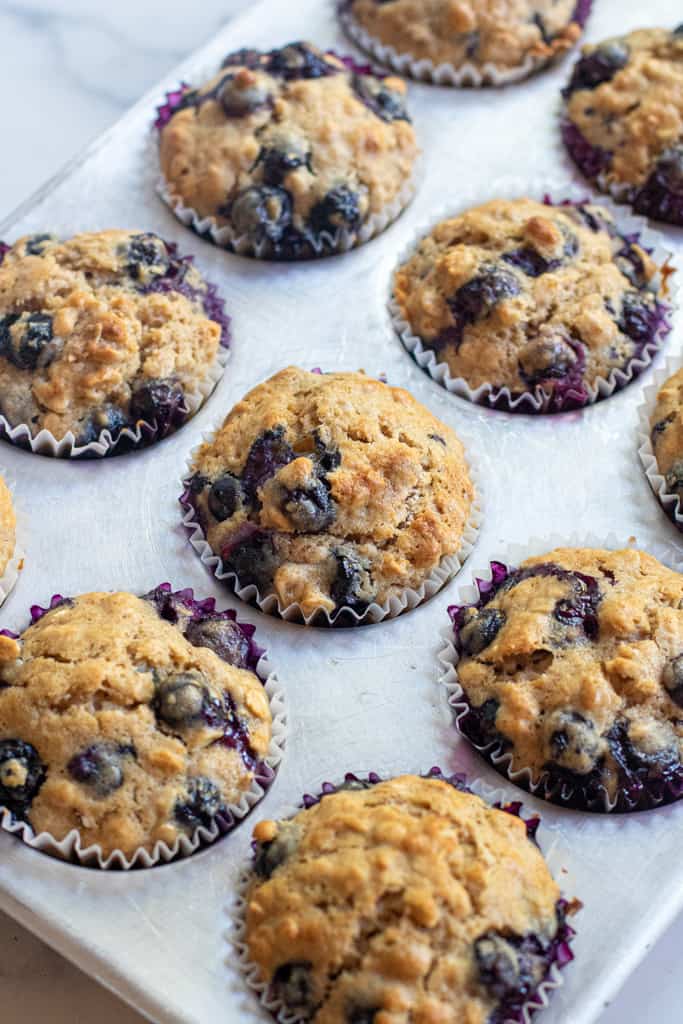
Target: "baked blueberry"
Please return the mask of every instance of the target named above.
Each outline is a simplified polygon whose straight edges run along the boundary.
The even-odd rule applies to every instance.
[[[270,138],[262,148],[257,159],[255,166],[262,169],[264,182],[269,186],[280,186],[287,175],[301,167],[306,167],[311,171],[311,161],[312,155],[310,149],[305,141],[295,136],[282,136]]]
[[[0,742],[0,806],[5,806],[16,818],[25,818],[32,802],[39,792],[46,778],[46,768],[34,746],[21,740],[3,738]]]
[[[283,187],[262,186],[250,186],[238,195],[230,206],[230,216],[238,236],[246,236],[256,243],[266,240],[277,245],[281,242],[292,221],[292,204],[290,194]]]
[[[187,417],[187,408],[183,389],[179,383],[172,380],[154,379],[145,382],[134,391],[130,400],[130,415],[135,423],[143,421],[157,428],[158,432],[162,435]]]
[[[362,565],[360,561],[349,554],[336,553],[336,570],[333,582],[330,590],[331,596],[338,608],[348,607],[359,612],[365,608],[368,602],[364,595],[373,590],[368,569]]]
[[[201,722],[206,702],[211,698],[202,675],[187,672],[162,679],[157,685],[155,701],[155,712],[162,722],[173,727],[187,727]]]
[[[216,520],[221,522],[232,517],[235,513],[241,501],[242,491],[240,480],[231,473],[225,473],[212,483],[208,495],[208,506],[211,513]]]
[[[458,642],[461,650],[468,656],[476,656],[486,649],[496,638],[506,621],[505,613],[495,609],[484,608],[479,611],[470,609],[458,631]]]
[[[283,77],[288,80],[313,79],[324,77],[337,73],[338,69],[328,57],[311,44],[297,42],[288,45],[278,50],[272,50],[268,56],[267,67],[270,74]]]
[[[603,83],[611,81],[620,69],[625,67],[629,58],[629,49],[626,43],[620,40],[613,40],[595,47],[577,62],[573,70],[567,90],[567,95],[579,90],[593,90]]]
[[[323,481],[313,478],[308,487],[285,491],[282,507],[287,517],[297,531],[307,533],[318,533],[327,529],[333,522],[335,518],[335,507],[330,495],[329,488]]]
[[[67,765],[67,770],[72,779],[88,787],[97,798],[106,798],[123,785],[124,779],[124,759],[130,757],[136,758],[135,748],[131,745],[123,745],[103,742],[92,745],[72,758]]]
[[[27,255],[42,255],[47,245],[47,244],[58,241],[55,235],[48,233],[39,233],[31,236],[26,240],[25,247],[25,251]]]
[[[166,274],[170,263],[168,251],[164,242],[156,235],[149,233],[141,233],[131,237],[126,249],[126,269],[133,278],[142,282],[146,282],[153,276]]]
[[[241,475],[243,489],[251,502],[255,502],[258,497],[258,492],[265,482],[272,477],[284,466],[294,459],[294,453],[285,436],[285,427],[280,425],[274,428],[266,430],[254,441],[250,448],[244,468]]]
[[[548,969],[548,958],[537,938],[529,936],[523,938],[513,935],[504,935],[491,931],[481,936],[474,944],[474,951],[480,983],[491,992],[496,999],[502,1001],[514,1000],[521,1002],[534,991],[545,976]]]
[[[263,879],[269,879],[273,874],[296,850],[300,836],[299,827],[287,821],[279,823],[276,836],[272,839],[255,842],[253,869],[257,876]]]
[[[519,359],[520,369],[520,376],[531,386],[550,379],[563,379],[576,368],[579,360],[577,353],[568,339],[559,334],[540,336],[531,341],[521,350]]]
[[[406,107],[404,94],[391,88],[381,79],[365,74],[355,74],[353,78],[353,87],[366,106],[384,120],[390,122],[401,120],[410,122],[410,118]]]
[[[185,630],[185,635],[189,642],[196,646],[207,647],[219,656],[223,660],[238,668],[248,668],[251,654],[250,644],[248,638],[237,623],[219,613],[213,615],[209,613],[198,619],[190,620]]]
[[[210,828],[218,816],[225,813],[226,809],[222,799],[221,791],[214,781],[202,776],[189,779],[186,794],[175,804],[174,813],[176,820],[183,826],[193,831],[199,827]]]
[[[311,976],[311,964],[307,962],[289,962],[279,966],[273,975],[272,986],[273,995],[284,1003],[288,1008],[301,1011],[312,1011],[314,1007],[313,994],[313,986]]]
[[[20,370],[34,370],[39,366],[43,368],[47,367],[55,356],[55,347],[50,344],[53,340],[52,317],[47,314],[35,313],[7,314],[0,319],[0,355],[7,359]]]
[[[272,98],[272,93],[267,84],[251,76],[230,74],[225,77],[217,89],[217,97],[227,117],[247,117],[267,106]]]
[[[586,774],[594,769],[597,762],[604,752],[604,742],[596,729],[594,721],[585,715],[575,711],[560,710],[551,713],[548,717],[545,727],[549,735],[549,759],[561,767],[577,774]]]
[[[665,664],[662,675],[662,682],[666,690],[671,698],[679,707],[683,707],[683,655],[678,655]]]
[[[326,196],[313,207],[310,216],[311,229],[316,237],[325,232],[333,236],[338,230],[345,228],[350,229],[356,228],[361,219],[361,201],[358,193],[344,184],[330,190]]]

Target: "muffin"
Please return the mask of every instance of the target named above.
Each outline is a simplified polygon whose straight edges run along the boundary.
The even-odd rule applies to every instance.
[[[233,574],[239,587],[256,587],[258,602],[274,595],[280,612],[296,605],[307,622],[316,614],[334,621],[342,609],[353,612],[356,622],[372,606],[422,587],[444,558],[459,553],[475,498],[462,445],[456,435],[406,392],[357,373],[322,374],[289,367],[252,390],[231,411],[220,429],[196,451],[182,502],[191,509],[224,573]]]
[[[0,475],[0,583],[14,556],[16,545],[16,519],[11,494],[3,478]]]
[[[266,987],[268,1006],[317,1024],[340,1024],[410,1020],[476,1024],[522,1018],[522,1009],[548,977],[566,933],[560,892],[523,821],[442,780],[408,775],[369,786],[353,779],[287,821],[261,821],[254,830],[256,849],[246,898],[244,939],[247,955]]]
[[[549,204],[524,198],[491,201],[438,224],[394,274],[393,311],[399,332],[422,345],[448,373],[472,391],[481,388],[488,403],[555,411],[579,407],[598,398],[598,382],[612,379],[617,387],[636,372],[634,362],[649,354],[668,327],[664,302],[667,268],[660,268],[634,235],[622,236],[609,209],[586,203]]]
[[[683,25],[673,32],[663,29],[645,29],[585,47],[564,93],[566,103],[562,129],[564,141],[571,156],[582,172],[604,191],[612,191],[620,201],[630,202],[638,213],[677,225],[683,225]]]
[[[47,233],[24,237],[11,246],[0,261],[0,409],[6,433],[24,423],[32,437],[45,429],[58,441],[72,433],[76,448],[100,441],[119,450],[161,438],[182,424],[210,392],[218,374],[217,361],[221,347],[228,345],[227,320],[214,287],[205,282],[188,257],[179,257],[176,247],[149,233],[114,230],[77,235],[65,241]]]
[[[254,671],[256,649],[248,635],[225,613],[214,612],[212,602],[194,602],[189,591],[174,593],[162,586],[141,599],[128,593],[88,593],[74,599],[54,600],[50,610],[35,609],[33,624],[19,637],[0,636],[0,807],[39,834],[45,832],[59,843],[75,828],[83,850],[97,843],[103,859],[118,851],[131,860],[142,849],[151,854],[159,841],[173,849],[182,837],[211,839],[234,823],[240,802],[263,773],[271,737],[271,714],[264,686]]]
[[[665,382],[658,394],[655,408],[650,421],[652,447],[659,472],[664,478],[667,493],[678,499],[678,511],[683,507],[683,369],[676,373]]]
[[[500,772],[507,771],[516,782],[555,802],[587,810],[642,810],[678,799],[683,793],[683,577],[638,550],[614,551],[564,548],[526,560],[517,570],[492,562],[493,582],[480,585],[480,599],[474,604],[449,608],[454,627],[458,680],[464,696],[453,695],[460,729]]]
[[[579,37],[591,6],[590,0],[502,0],[342,0],[340,11],[342,19],[353,37],[402,72],[418,78],[441,78],[444,66],[455,72],[453,84],[461,84],[456,72],[466,69],[471,72],[466,84],[496,83],[521,77],[544,66],[571,47]]]
[[[381,230],[408,201],[417,145],[405,104],[405,84],[398,78],[381,78],[306,43],[295,43],[265,53],[246,49],[227,56],[219,73],[203,86],[169,95],[169,104],[159,112],[160,158],[167,197],[173,207],[190,208],[199,231],[210,232],[214,241],[245,254],[287,260],[315,257],[347,248]]]

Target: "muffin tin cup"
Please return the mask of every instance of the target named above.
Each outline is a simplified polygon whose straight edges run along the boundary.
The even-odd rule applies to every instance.
[[[521,64],[513,68],[502,68],[491,62],[482,65],[466,62],[458,66],[447,63],[436,65],[428,58],[417,60],[409,53],[400,53],[392,46],[381,42],[356,21],[351,13],[349,0],[332,0],[340,23],[348,36],[363,50],[383,65],[390,68],[399,74],[419,81],[441,86],[460,87],[504,86],[520,82],[551,64],[562,57],[562,52],[546,58],[527,56]],[[593,0],[579,0],[573,17],[583,28],[591,10]]]
[[[511,413],[548,414],[579,410],[609,397],[629,384],[649,367],[672,329],[672,320],[678,308],[678,288],[672,263],[673,255],[665,246],[663,237],[649,228],[644,218],[626,214],[607,197],[594,201],[583,188],[567,180],[545,179],[519,179],[507,177],[481,189],[465,193],[456,206],[443,207],[427,224],[423,224],[401,254],[391,273],[389,288],[388,315],[391,328],[418,365],[448,391],[475,404]],[[645,345],[640,356],[632,358],[624,368],[614,369],[607,378],[598,377],[592,385],[582,384],[582,390],[567,390],[560,408],[553,408],[553,396],[538,386],[532,391],[517,393],[488,381],[474,388],[462,377],[453,378],[446,362],[439,362],[437,354],[418,337],[403,316],[394,295],[394,278],[396,273],[413,255],[418,245],[439,223],[493,199],[539,198],[539,202],[546,196],[553,197],[556,207],[566,200],[573,204],[589,201],[605,208],[614,216],[617,229],[625,237],[636,236],[642,247],[647,248],[661,272],[655,280],[665,293],[659,298],[659,323],[651,342]]]
[[[25,555],[22,542],[24,531],[24,526],[21,508],[17,509],[15,496],[16,490],[16,480],[0,467],[0,475],[11,493],[13,506],[16,518],[15,545],[12,555],[0,578],[0,607],[2,606],[18,581],[19,575],[24,563]]]
[[[144,869],[186,858],[208,846],[237,827],[240,823],[262,799],[274,781],[277,769],[283,757],[287,739],[287,710],[285,693],[265,651],[257,647],[258,660],[253,670],[261,681],[268,697],[272,720],[272,733],[268,751],[257,767],[251,785],[241,796],[239,802],[228,806],[225,815],[216,818],[211,827],[199,827],[192,836],[180,835],[172,845],[158,840],[151,852],[141,846],[130,857],[118,849],[105,856],[98,843],[83,847],[78,829],[72,829],[63,839],[58,840],[47,832],[36,834],[28,823],[18,820],[5,808],[0,808],[0,829],[20,838],[27,846],[53,857],[83,867],[106,870],[117,869],[121,870]],[[55,594],[48,609],[32,606],[31,615],[33,623],[63,598]],[[181,593],[194,600],[193,591],[188,588]],[[239,626],[249,625],[236,620]]]
[[[424,173],[424,161],[418,149],[412,173],[393,200],[366,220],[356,231],[341,227],[332,234],[323,231],[318,239],[309,239],[313,252],[308,256],[292,258],[274,256],[267,240],[255,243],[246,236],[239,236],[229,224],[221,226],[213,216],[202,217],[195,209],[185,204],[181,197],[176,195],[160,170],[156,185],[156,193],[171,210],[179,221],[203,238],[212,242],[218,247],[244,257],[281,262],[303,262],[347,252],[364,244],[385,231],[407,208],[419,189]],[[165,102],[158,108],[159,118],[151,130],[146,161],[150,166],[159,165],[159,130],[157,126],[161,119],[170,116],[185,88],[182,84],[178,89],[166,93]],[[335,54],[345,61],[352,59]],[[215,74],[215,68],[206,75]]]
[[[681,355],[671,358],[660,368],[655,373],[643,392],[644,400],[639,409],[638,440],[638,454],[649,483],[665,512],[679,530],[683,531],[683,504],[680,498],[667,490],[665,478],[659,469],[651,440],[651,417],[654,411],[659,391],[665,382],[681,368]]]
[[[483,493],[479,474],[465,453],[465,460],[475,493],[469,517],[463,531],[460,548],[456,554],[443,557],[418,589],[405,588],[400,594],[389,598],[381,604],[372,602],[362,614],[346,605],[332,613],[319,607],[306,615],[299,604],[295,602],[283,607],[274,593],[262,597],[254,584],[242,584],[234,571],[224,571],[222,560],[210,547],[189,497],[188,481],[192,474],[192,465],[201,445],[192,452],[182,482],[183,492],[179,499],[183,512],[182,524],[189,531],[189,540],[204,566],[219,580],[227,584],[242,601],[256,606],[264,613],[277,616],[288,622],[329,627],[354,627],[391,619],[418,606],[438,593],[462,568],[475,546],[483,519]],[[215,432],[204,434],[204,442],[211,439]]]
[[[625,813],[651,810],[680,800],[683,796],[683,778],[680,785],[660,783],[653,784],[649,790],[643,785],[636,799],[632,799],[622,790],[612,799],[602,785],[580,787],[547,771],[538,771],[518,763],[513,754],[497,740],[481,746],[472,740],[463,727],[472,707],[459,681],[457,669],[459,655],[454,642],[453,629],[450,625],[444,631],[438,657],[441,669],[439,679],[458,732],[476,750],[502,775],[515,785],[535,796],[550,803],[580,811],[600,813]],[[554,536],[532,539],[526,546],[511,545],[504,560],[493,557],[482,567],[472,572],[470,584],[459,588],[453,607],[469,605],[477,601],[493,578],[493,565],[503,566],[507,570],[517,567],[528,558],[548,553],[558,547],[618,550],[638,546],[629,542],[632,538],[620,539],[611,534],[606,537],[572,535],[568,537]],[[680,573],[683,568],[683,562],[669,549],[662,546],[661,550],[648,548],[647,552]]]
[[[246,936],[246,915],[249,888],[253,879],[251,866],[244,866],[234,886],[234,901],[228,911],[230,922],[229,942],[232,948],[230,960],[249,990],[256,996],[252,1007],[241,1006],[246,1019],[263,1020],[258,1008],[263,1008],[281,1024],[295,1024],[308,1018],[286,1008],[281,1001],[273,997],[268,984],[261,979],[259,966],[250,960]],[[524,807],[521,802],[509,800],[509,794],[500,788],[494,788],[478,778],[471,779],[463,774],[447,775],[436,765],[422,776],[449,782],[480,797],[491,806],[496,806],[520,818],[525,822],[530,835],[541,849],[547,867],[557,881],[565,872],[561,850],[539,816]],[[560,929],[556,943],[555,958],[546,977],[514,1016],[506,1017],[500,1024],[529,1024],[536,1012],[548,1007],[553,993],[565,983],[561,970],[575,958],[569,945],[575,933],[573,928],[565,923]],[[278,813],[278,820],[286,820],[338,790],[340,784],[325,782],[315,796],[305,793],[299,806],[288,806]],[[376,784],[384,780],[377,773],[370,773],[365,777],[347,772],[344,782],[361,781]],[[560,902],[565,909],[571,906],[562,896]]]

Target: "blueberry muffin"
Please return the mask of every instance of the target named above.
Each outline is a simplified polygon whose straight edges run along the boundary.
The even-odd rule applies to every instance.
[[[679,499],[679,508],[683,508],[683,368],[667,380],[658,393],[656,405],[650,421],[652,446],[656,459],[659,472],[664,477],[667,491]]]
[[[515,200],[493,200],[438,224],[394,275],[394,298],[400,317],[440,364],[446,364],[452,378],[462,378],[472,390],[490,383],[494,395],[507,388],[513,398],[534,394],[545,410],[554,411],[581,406],[596,398],[597,380],[625,370],[653,344],[665,326],[659,268],[634,236],[622,237],[609,210],[588,203],[553,205],[523,198]]]
[[[237,804],[262,770],[271,735],[271,715],[264,686],[254,672],[252,642],[228,616],[162,587],[142,599],[127,593],[91,593],[57,602],[18,638],[0,637],[0,805],[38,833],[46,832],[59,841],[76,828],[83,848],[99,843],[105,857],[117,849],[130,858],[139,848],[152,852],[158,840],[172,846],[181,835],[194,836],[198,828],[230,824],[229,806]]]
[[[405,104],[405,85],[399,78],[378,78],[306,43],[296,43],[265,53],[245,49],[227,57],[220,72],[204,86],[177,95],[175,108],[160,123],[160,155],[162,171],[172,200],[192,209],[201,218],[210,218],[215,227],[228,229],[227,244],[260,257],[290,260],[318,256],[342,248],[375,217],[399,201],[409,185],[418,148]]]
[[[490,757],[500,751],[512,755],[511,770],[529,769],[538,794],[561,804],[598,811],[616,807],[621,811],[639,810],[683,796],[683,577],[638,550],[559,549],[528,560],[515,570],[492,562],[493,583],[480,587],[480,598],[474,605],[450,608],[458,657],[457,672],[468,710],[459,721],[461,731]]]
[[[484,69],[491,65],[503,72],[524,68],[529,71],[544,65],[573,45],[579,37],[591,5],[589,0],[500,0],[343,0],[340,11],[363,29],[373,40],[392,48],[397,56],[408,55],[414,61],[429,61],[433,66],[446,65],[458,68],[465,64]]]
[[[77,235],[65,241],[46,234],[23,237],[9,248],[0,264],[0,412],[11,427],[27,423],[33,436],[45,428],[59,440],[71,431],[78,447],[98,440],[106,430],[114,443],[125,427],[135,432],[143,422],[142,444],[171,433],[189,417],[188,396],[197,396],[208,384],[221,344],[228,344],[227,321],[215,289],[204,281],[188,257],[179,257],[174,246],[149,233],[114,230]]]
[[[11,494],[3,478],[0,475],[0,581],[14,555],[16,543],[16,521]]]
[[[614,191],[618,198],[630,201],[636,211],[649,217],[683,226],[683,25],[673,32],[663,29],[645,29],[585,47],[564,93],[566,101],[563,136],[570,154],[583,173],[605,190]]]
[[[254,584],[261,599],[274,593],[281,610],[297,603],[306,619],[318,611],[334,618],[342,607],[362,616],[373,601],[381,604],[409,588],[417,590],[445,555],[455,555],[461,547],[474,496],[461,441],[407,392],[355,373],[316,374],[290,366],[254,389],[232,409],[220,430],[197,451],[183,500],[193,508],[210,546],[242,586]]]
[[[287,821],[261,821],[254,830],[256,844],[253,874],[246,899],[246,942],[248,956],[268,985],[268,996],[300,1019],[321,1024],[365,1024],[396,1021],[484,1024],[521,1019],[521,1009],[548,975],[564,931],[563,910],[557,886],[522,820],[440,780],[408,775],[368,786],[353,780]]]

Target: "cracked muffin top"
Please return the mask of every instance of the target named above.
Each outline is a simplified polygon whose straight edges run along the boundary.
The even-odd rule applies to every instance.
[[[513,753],[513,769],[530,768],[535,779],[547,773],[549,789],[564,802],[585,805],[603,793],[622,810],[638,809],[679,796],[683,789],[683,577],[638,550],[557,549],[510,569],[493,562],[493,583],[483,588],[478,603],[451,609],[459,658],[457,673],[471,711],[460,721],[461,730],[479,746],[492,745]]]
[[[660,270],[636,239],[620,236],[610,211],[594,204],[551,205],[526,198],[514,200],[493,200],[438,224],[394,275],[394,297],[402,317],[440,363],[447,363],[452,378],[463,378],[472,389],[489,382],[496,389],[508,388],[513,396],[531,392],[545,397],[552,411],[586,403],[597,378],[608,378],[612,371],[625,368],[654,340],[663,316],[657,301]]]
[[[151,851],[158,840],[171,846],[182,833],[192,837],[200,826],[209,828],[249,787],[270,743],[271,714],[264,686],[249,666],[249,641],[224,613],[206,613],[160,587],[143,599],[128,593],[91,593],[56,603],[18,638],[0,637],[0,806],[31,825],[35,833],[47,832],[59,841],[75,828],[80,834],[82,848],[99,843],[105,857],[116,849],[131,857],[139,847]]]
[[[655,409],[651,417],[651,433],[652,445],[659,471],[665,478],[667,490],[680,499],[683,507],[683,368],[667,380],[658,393]]]
[[[344,606],[362,614],[371,602],[382,602],[407,588],[418,588],[443,557],[459,551],[474,495],[460,440],[407,392],[356,373],[318,374],[290,366],[253,390],[235,406],[217,433],[198,450],[185,498],[194,508],[212,550],[221,557],[224,569],[235,573],[241,585],[255,584],[261,597],[275,593],[282,609],[297,602],[306,618],[320,608],[331,615]]]
[[[104,429],[115,438],[125,426],[135,430],[140,420],[156,426],[158,435],[170,432],[187,418],[186,394],[197,395],[215,361],[221,341],[227,344],[227,323],[214,288],[205,283],[189,258],[178,257],[175,246],[166,244],[154,234],[113,230],[79,235],[63,241],[52,235],[24,236],[0,256],[0,411],[12,426],[27,423],[33,435],[46,428],[59,440],[71,430],[79,446],[97,440]]]
[[[553,947],[561,925],[558,888],[522,820],[442,781],[407,775],[370,786],[353,782],[285,821],[261,821],[254,830],[256,845],[253,875],[246,900],[246,943],[250,958],[269,985],[269,996],[302,1019],[321,1024],[379,1024],[409,1020],[450,1024],[479,1024],[507,1020],[537,988],[554,960]]]
[[[160,127],[160,164],[173,199],[193,209],[201,218],[212,217],[219,227],[229,227],[233,241],[240,239],[239,251],[254,250],[259,257],[290,259],[309,257],[337,250],[340,237],[356,231],[396,200],[410,179],[417,152],[415,136],[405,105],[405,84],[398,78],[381,78],[347,67],[342,60],[302,42],[266,53],[245,49],[227,57],[220,72],[201,88],[185,91]]]
[[[14,554],[16,543],[16,520],[11,493],[2,477],[0,475],[0,578],[3,576]]]
[[[491,64],[502,70],[517,68],[528,60],[540,66],[571,47],[579,37],[589,4],[575,0],[345,0],[343,6],[371,37],[393,48],[399,54],[409,54],[416,60],[428,59],[435,65],[448,64],[458,67],[466,62],[480,66]]]
[[[643,29],[584,48],[565,92],[566,106],[563,134],[570,153],[583,172],[603,185],[625,188],[636,211],[656,219],[683,225],[683,25],[673,32],[663,29]]]

